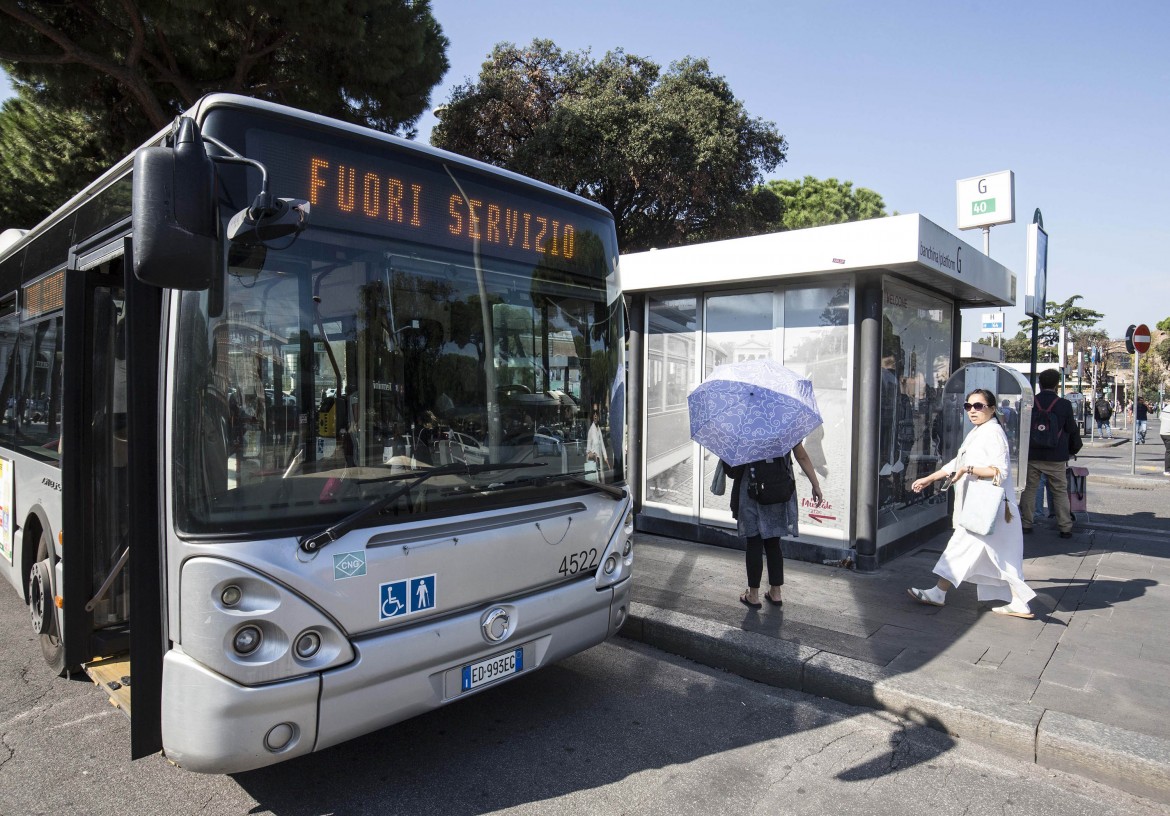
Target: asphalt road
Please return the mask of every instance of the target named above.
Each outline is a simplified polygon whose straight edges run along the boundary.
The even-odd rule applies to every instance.
[[[88,680],[51,678],[44,669],[22,606],[5,587],[0,604],[0,814],[418,814],[545,813],[568,814],[836,814],[979,813],[1050,815],[1167,814],[1170,809],[1073,777],[1004,758],[988,750],[890,716],[757,684],[620,640],[433,713],[306,758],[238,776],[204,776],[181,771],[158,756],[129,762],[127,721]]]

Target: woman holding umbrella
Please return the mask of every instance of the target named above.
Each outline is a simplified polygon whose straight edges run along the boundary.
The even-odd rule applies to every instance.
[[[786,468],[791,481],[791,459],[793,455],[811,484],[814,499],[818,504],[824,499],[815,469],[802,443],[798,443],[789,454],[777,459],[759,461],[733,467],[721,460],[720,465],[728,476],[734,480],[730,498],[732,514],[736,520],[738,533],[746,545],[747,590],[740,597],[740,602],[754,609],[762,607],[759,595],[764,561],[766,557],[770,587],[763,597],[773,606],[782,606],[781,588],[784,582],[783,571],[783,556],[780,545],[780,537],[786,533],[795,536],[798,507],[797,492],[793,489],[788,499],[774,503],[760,503],[765,500],[758,491],[745,488],[745,484],[767,472],[776,472],[775,467]]]
[[[721,469],[734,480],[730,506],[747,549],[748,588],[739,601],[750,607],[760,609],[759,588],[765,554],[768,562],[770,588],[765,597],[775,606],[781,605],[780,587],[783,583],[783,562],[778,539],[785,533],[795,535],[799,509],[790,459],[794,456],[813,487],[813,496],[818,504],[824,500],[814,466],[802,443],[822,422],[811,381],[770,359],[753,359],[717,366],[688,397],[691,438],[719,457]],[[782,484],[783,490],[774,493],[772,486]]]

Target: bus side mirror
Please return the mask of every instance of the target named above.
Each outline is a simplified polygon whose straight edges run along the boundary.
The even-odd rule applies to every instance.
[[[133,175],[133,266],[136,277],[146,284],[183,290],[201,290],[209,288],[218,267],[219,248],[216,197],[216,173],[213,161],[207,155],[198,125],[189,117],[179,119],[173,147],[150,147],[140,149],[135,157]]]

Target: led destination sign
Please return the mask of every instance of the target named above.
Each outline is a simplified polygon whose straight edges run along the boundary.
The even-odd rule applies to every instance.
[[[573,262],[579,251],[579,237],[588,232],[605,235],[601,225],[587,214],[565,209],[553,196],[529,190],[521,197],[503,184],[480,177],[456,165],[444,165],[441,160],[398,151],[383,144],[371,143],[368,150],[334,146],[273,132],[252,130],[248,137],[248,152],[269,167],[274,194],[307,199],[312,206],[312,225],[372,233],[469,250],[478,242],[480,249],[494,255],[533,262]],[[447,172],[448,166],[457,177],[458,185]]]

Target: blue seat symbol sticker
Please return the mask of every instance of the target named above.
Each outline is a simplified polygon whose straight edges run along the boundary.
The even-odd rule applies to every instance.
[[[408,581],[402,580],[393,582],[381,584],[380,589],[380,618],[384,620],[405,615],[410,613],[408,587]]]
[[[410,578],[410,594],[411,612],[418,612],[433,609],[436,604],[436,574]]]

